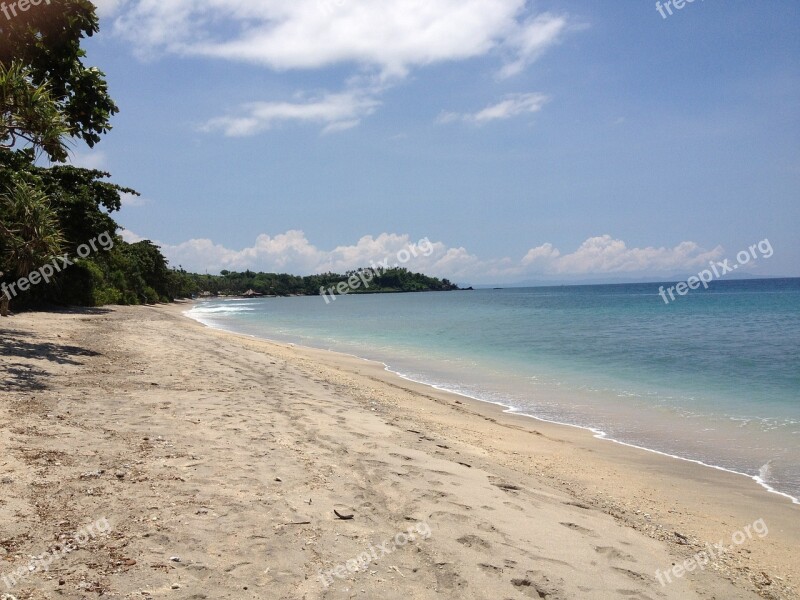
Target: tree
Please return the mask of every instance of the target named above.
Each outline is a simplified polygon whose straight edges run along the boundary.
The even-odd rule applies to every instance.
[[[0,266],[8,265],[15,276],[25,276],[61,250],[63,237],[58,225],[58,221],[45,194],[25,182],[21,182],[0,197],[0,213],[6,217],[0,221],[0,233],[3,237],[3,246],[4,254],[0,259]],[[0,315],[7,316],[11,298],[4,294],[0,298]],[[0,271],[0,278],[4,275]]]
[[[0,271],[25,274],[58,250],[72,254],[82,244],[102,234],[113,235],[119,227],[108,214],[121,208],[121,193],[137,193],[106,181],[108,173],[62,165],[46,168],[37,166],[36,160],[43,151],[53,163],[67,160],[66,139],[79,138],[91,147],[110,129],[110,119],[118,110],[108,93],[104,74],[97,69],[83,65],[85,52],[80,46],[82,40],[98,31],[98,22],[94,5],[87,0],[47,0],[36,4],[2,3],[4,18],[0,18],[0,193],[6,193],[0,204]],[[76,263],[68,278],[58,275],[51,286],[39,286],[19,301],[30,304],[41,301],[99,303],[119,301],[137,301],[154,296],[142,290],[148,285],[129,282],[141,279],[138,261],[119,250],[123,243],[118,239],[115,257],[109,252]],[[157,283],[163,290],[167,287],[162,277]],[[151,263],[157,267],[159,257],[152,257]],[[149,255],[149,248],[139,253]]]
[[[19,275],[26,274],[61,251],[63,236],[59,228],[57,219],[46,196],[40,191],[25,183],[21,183],[0,197],[0,203],[8,220],[7,224],[0,222],[0,231],[5,239],[5,262],[10,263]]]
[[[43,150],[52,160],[64,160],[67,155],[63,139],[68,129],[60,108],[52,97],[46,84],[35,85],[30,74],[21,64],[15,63],[9,66],[0,64],[0,154],[0,165],[15,165],[16,169],[2,169],[0,176],[0,263],[0,281],[7,270],[10,275],[24,276],[59,252],[64,240],[57,216],[43,190],[36,185],[41,181],[31,173],[25,175],[26,167],[32,166],[36,150]],[[7,316],[11,298],[4,294],[0,298],[0,315]],[[20,139],[32,145],[30,149],[12,153],[9,149],[17,144]]]
[[[0,65],[8,68],[13,64],[24,64],[34,86],[47,85],[53,100],[60,105],[70,136],[80,138],[91,147],[100,141],[100,136],[111,129],[110,119],[119,109],[109,95],[104,74],[97,68],[84,66],[85,51],[79,46],[85,37],[90,37],[100,29],[94,4],[87,0],[49,0],[36,5],[29,4],[26,11],[17,10],[14,18],[0,18]]]
[[[67,151],[63,139],[70,130],[58,104],[54,99],[47,84],[35,84],[29,70],[19,63],[15,62],[8,66],[0,64],[0,148],[12,148],[21,140],[45,151],[51,160],[62,161],[67,159]]]

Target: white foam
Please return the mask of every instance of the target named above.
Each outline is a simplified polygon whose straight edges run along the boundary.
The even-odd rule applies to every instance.
[[[697,460],[622,441],[608,436],[606,432],[596,428],[558,421],[523,412],[513,406],[501,402],[473,396],[454,389],[413,379],[399,372],[392,370],[387,364],[383,363],[386,371],[390,372],[404,379],[431,387],[435,389],[504,408],[503,412],[518,415],[553,424],[571,427],[591,432],[595,438],[653,453],[663,456],[696,464],[706,467],[749,478],[757,483],[768,492],[782,496],[788,499],[794,504],[800,504],[800,499],[789,494],[776,489],[766,482],[765,475],[769,470],[769,463],[759,468],[759,475],[751,475],[716,465]]]

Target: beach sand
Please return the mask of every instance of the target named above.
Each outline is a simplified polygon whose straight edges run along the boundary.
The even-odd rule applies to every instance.
[[[0,573],[0,591],[21,600],[46,598],[417,599],[690,599],[799,598],[800,507],[743,477],[598,439],[585,431],[503,413],[499,408],[403,380],[377,364],[342,355],[253,339],[207,328],[182,316],[188,305],[31,313],[0,320]],[[678,578],[671,568],[721,540],[727,552]],[[30,571],[15,582],[7,577],[56,545],[60,547],[46,572]],[[73,552],[61,556],[64,539],[104,519],[109,527],[78,536]],[[752,527],[760,518],[769,530],[762,538]],[[671,582],[659,583],[655,571],[670,572]]]

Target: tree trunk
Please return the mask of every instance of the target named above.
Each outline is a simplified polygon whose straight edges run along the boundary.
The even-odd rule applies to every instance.
[[[7,317],[9,312],[9,298],[5,293],[0,296],[0,316]]]

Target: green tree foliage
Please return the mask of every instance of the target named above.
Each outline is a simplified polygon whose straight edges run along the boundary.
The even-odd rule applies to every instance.
[[[46,85],[52,97],[60,106],[70,136],[80,138],[91,147],[100,141],[100,136],[110,130],[110,118],[119,111],[109,94],[104,74],[97,68],[84,66],[85,50],[81,48],[81,41],[99,31],[99,23],[94,5],[89,0],[50,0],[22,11],[17,8],[14,18],[0,18],[0,64],[8,68],[13,64],[23,65],[35,86]]]
[[[11,148],[15,146],[21,141],[42,149],[51,160],[64,161],[67,157],[67,151],[63,138],[70,131],[58,103],[54,100],[47,84],[35,84],[29,71],[19,63],[15,62],[8,66],[0,64],[0,148]]]
[[[61,250],[64,239],[56,214],[38,179],[34,176],[27,177],[24,172],[33,164],[36,150],[42,150],[52,159],[62,160],[67,157],[63,137],[67,131],[66,123],[58,105],[52,97],[46,84],[35,84],[28,70],[16,61],[11,65],[0,64],[0,258],[0,281],[14,275],[23,275]],[[0,299],[0,315],[7,316],[10,298],[4,294]],[[12,152],[8,150],[21,142],[32,146],[28,149]]]
[[[7,194],[5,202],[0,202],[0,271],[6,271],[0,280],[9,283],[46,263],[53,255],[63,253],[75,258],[78,247],[103,234],[113,235],[119,227],[109,214],[121,207],[121,193],[136,193],[106,181],[109,175],[101,171],[81,169],[70,166],[39,167],[34,164],[32,148],[15,152],[0,149],[0,189],[21,190]],[[49,285],[40,285],[14,299],[17,309],[44,304],[69,304],[94,305],[116,302],[141,302],[149,297],[138,277],[123,275],[112,279],[111,256],[122,251],[126,244],[118,239],[111,251],[95,252],[85,259],[75,261],[75,265],[58,274]],[[22,247],[50,249],[36,254],[32,260],[21,262],[19,253],[12,249]],[[57,235],[59,245],[46,246],[45,241]],[[117,261],[118,269],[129,268],[129,262]],[[166,297],[168,290],[162,289],[159,294]],[[122,282],[117,289],[112,281]],[[12,229],[17,237],[9,235]]]
[[[62,285],[57,298],[62,302],[68,299],[71,304],[98,306],[106,304],[153,304],[159,302],[168,302],[180,297],[188,297],[194,293],[194,288],[183,288],[181,272],[170,269],[158,246],[147,240],[131,244],[118,240],[111,250],[78,262],[62,279]]]
[[[136,191],[106,181],[110,174],[102,171],[78,168],[70,166],[56,166],[48,169],[34,169],[35,174],[39,177],[43,188],[51,199],[63,228],[65,236],[69,241],[66,250],[72,252],[82,243],[105,232],[114,233],[119,227],[109,214],[119,210],[121,206],[121,194],[126,193],[138,195]]]
[[[110,119],[118,110],[108,94],[103,72],[83,64],[85,54],[80,41],[99,30],[94,5],[86,0],[51,0],[22,9],[4,5],[14,18],[0,19],[0,283],[12,283],[16,277],[25,277],[61,252],[71,257],[75,264],[57,273],[49,284],[35,286],[14,300],[19,308],[46,303],[91,305],[166,301],[182,293],[192,294],[185,276],[170,270],[160,250],[150,242],[127,244],[117,237],[113,247],[99,249],[84,258],[76,258],[77,249],[100,236],[113,236],[119,227],[109,214],[121,209],[121,193],[137,193],[108,181],[109,173],[63,165],[46,168],[36,165],[36,157],[43,151],[52,162],[64,162],[67,156],[65,139],[73,136],[92,146],[110,129]],[[3,294],[1,310],[7,308],[8,297]]]
[[[240,273],[224,270],[219,276],[186,274],[193,284],[189,289],[214,295],[242,295],[251,290],[257,294],[269,296],[310,295],[319,295],[322,288],[327,293],[336,293],[336,286],[342,282],[347,282],[350,277],[362,273],[368,282],[368,286],[364,286],[363,281],[348,293],[382,293],[405,292],[444,291],[459,290],[457,286],[448,281],[412,272],[404,268],[392,268],[377,273],[363,269],[348,272],[344,274],[328,273],[301,277],[287,274],[279,274],[247,271]]]
[[[63,237],[56,217],[45,194],[26,183],[22,182],[12,187],[6,194],[0,194],[0,210],[5,216],[4,222],[0,222],[0,233],[3,237],[2,251],[3,255],[0,264],[13,268],[14,273],[21,276],[25,275],[60,251],[63,243]]]
[[[23,276],[61,250],[63,239],[55,214],[51,209],[47,198],[41,191],[24,182],[9,186],[7,193],[0,195],[0,231],[0,282],[5,274],[1,269],[11,269],[10,275]],[[0,299],[0,315],[6,316],[9,310],[10,298],[4,294]]]

